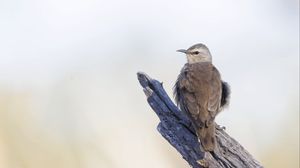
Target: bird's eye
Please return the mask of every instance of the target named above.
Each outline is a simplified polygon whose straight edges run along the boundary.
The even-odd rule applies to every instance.
[[[197,55],[200,53],[197,51],[196,51],[191,54]]]

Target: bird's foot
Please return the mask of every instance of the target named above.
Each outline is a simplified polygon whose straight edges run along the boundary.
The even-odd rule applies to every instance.
[[[201,166],[205,168],[208,168],[209,167],[209,163],[204,159],[199,159],[201,160],[197,160],[197,163]]]
[[[221,126],[217,124],[216,125],[216,129],[224,131],[225,129],[226,131],[226,127],[225,126]]]

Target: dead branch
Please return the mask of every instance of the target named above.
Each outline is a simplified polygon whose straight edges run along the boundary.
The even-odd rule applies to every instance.
[[[161,83],[154,79],[152,79],[144,73],[138,73],[137,75],[140,83],[143,88],[143,90],[147,97],[147,101],[159,118],[160,122],[157,128],[160,133],[182,156],[193,168],[203,168],[197,161],[203,159],[206,161],[209,168],[262,168],[263,166],[257,161],[235,140],[228,135],[221,127],[216,130],[216,136],[218,144],[216,150],[212,153],[204,152],[201,147],[189,120],[177,107],[172,101],[163,88],[162,83]]]

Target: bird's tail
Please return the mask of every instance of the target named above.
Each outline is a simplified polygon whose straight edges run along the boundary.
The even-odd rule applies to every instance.
[[[214,150],[216,146],[215,128],[215,124],[213,121],[212,123],[204,126],[205,127],[198,128],[197,133],[198,137],[200,140],[202,146],[205,151],[214,151]]]

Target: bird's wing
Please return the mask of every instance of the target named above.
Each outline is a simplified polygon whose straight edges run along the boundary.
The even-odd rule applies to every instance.
[[[214,121],[215,117],[220,110],[221,106],[222,90],[222,83],[220,75],[217,69],[210,63],[201,63],[189,65],[184,67],[179,76],[174,88],[174,93],[177,104],[179,104],[180,109],[186,113],[190,119],[205,151],[213,151],[216,145],[215,132],[215,125]]]
[[[203,78],[205,75],[199,71],[199,67],[189,65],[188,67],[184,67],[179,76],[175,85],[174,90],[175,99],[180,108],[184,113],[188,115],[192,122],[196,127],[203,127],[203,124],[204,126],[206,119],[207,121],[209,116],[210,117],[207,113],[207,109],[208,89],[209,84],[207,79]],[[201,88],[200,86],[199,84],[201,84]]]
[[[185,65],[182,69],[179,75],[173,88],[173,95],[175,99],[176,104],[178,105],[181,110],[183,110],[183,95],[182,90],[184,86],[183,87],[183,82],[182,82],[186,77],[187,65]]]
[[[209,63],[203,63],[197,64],[189,65],[181,72],[174,88],[174,92],[176,100],[179,105],[180,109],[187,114],[190,119],[192,124],[199,139],[205,151],[213,151],[216,145],[215,132],[215,124],[213,121],[216,115],[220,104],[221,86],[220,76],[217,70]]]
[[[191,83],[189,78],[186,75],[187,70],[188,72],[188,67],[186,66],[184,66],[180,73],[178,77],[175,85],[173,89],[174,89],[174,95],[177,105],[179,105],[180,109],[186,113],[190,113],[195,115],[199,113],[198,105],[197,104],[195,95],[193,91],[194,91],[194,89],[192,83]]]
[[[212,118],[214,119],[217,114],[220,110],[221,103],[222,91],[222,83],[220,75],[218,71],[214,66],[212,69],[212,70],[210,82],[209,93],[208,107],[208,111],[209,111]]]

